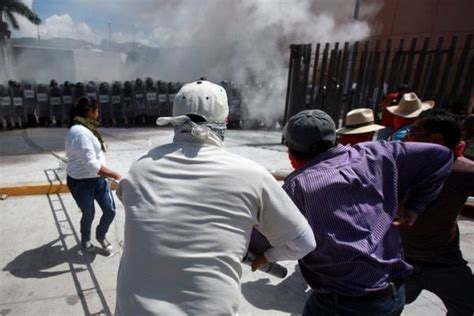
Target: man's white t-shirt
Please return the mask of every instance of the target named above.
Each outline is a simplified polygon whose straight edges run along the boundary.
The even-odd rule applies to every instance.
[[[256,163],[226,151],[221,141],[212,133],[205,143],[201,143],[188,133],[176,134],[173,143],[155,148],[133,164],[128,174],[119,184],[117,194],[124,204],[126,213],[124,250],[118,276],[116,313],[120,315],[140,315],[149,314],[178,315],[182,314],[209,315],[236,314],[240,299],[241,260],[246,253],[253,226],[261,231],[275,247],[301,235],[308,226],[306,220],[269,172]]]
[[[66,171],[69,176],[75,179],[81,179],[99,177],[98,173],[102,165],[106,165],[105,156],[101,149],[101,145],[99,141],[89,129],[81,125],[77,124],[72,126],[68,131],[65,143],[66,155],[68,159]]]

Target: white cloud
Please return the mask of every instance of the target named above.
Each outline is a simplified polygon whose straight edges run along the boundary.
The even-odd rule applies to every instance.
[[[82,22],[76,23],[69,14],[59,15],[55,14],[45,19],[42,24],[39,25],[39,31],[41,38],[68,38],[79,39],[95,43],[100,42],[102,37],[101,34],[95,33],[86,23]],[[15,37],[37,37],[37,28],[25,19],[23,18],[19,18],[20,26],[20,31],[13,32]]]

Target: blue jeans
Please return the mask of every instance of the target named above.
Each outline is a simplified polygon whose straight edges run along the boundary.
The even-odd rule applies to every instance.
[[[344,302],[338,302],[334,299],[323,299],[314,291],[307,301],[302,315],[305,316],[315,315],[320,316],[363,316],[393,316],[400,315],[404,307],[405,301],[405,290],[403,285],[397,291],[394,287],[395,292],[393,296],[371,300]]]
[[[108,180],[102,177],[97,178],[77,179],[67,176],[67,185],[73,197],[82,213],[81,222],[81,238],[82,242],[89,241],[91,237],[91,228],[95,213],[95,209],[94,200],[96,200],[101,208],[103,213],[100,220],[99,224],[96,229],[96,239],[104,239],[107,232],[115,216],[115,205]]]

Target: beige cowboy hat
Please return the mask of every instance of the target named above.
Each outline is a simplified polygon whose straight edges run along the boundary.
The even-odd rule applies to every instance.
[[[385,128],[385,126],[374,124],[374,115],[372,110],[367,108],[359,108],[351,111],[346,114],[346,123],[344,127],[337,130],[337,134],[358,134],[372,132]]]
[[[398,105],[392,106],[386,108],[389,112],[395,115],[407,118],[416,118],[422,112],[429,109],[434,108],[435,102],[431,100],[422,102],[415,93],[411,92],[412,93],[405,93],[401,99]]]

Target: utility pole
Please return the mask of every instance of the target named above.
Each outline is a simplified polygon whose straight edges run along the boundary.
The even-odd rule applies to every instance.
[[[354,18],[353,18],[356,22],[359,18],[360,2],[360,0],[356,0],[354,14]]]
[[[132,30],[133,46],[134,51],[136,47],[135,40],[135,26],[136,25],[132,24]]]
[[[40,37],[39,25],[36,25],[37,31],[38,46],[41,46]]]
[[[111,47],[111,22],[108,22],[108,35],[109,43],[109,47]]]

